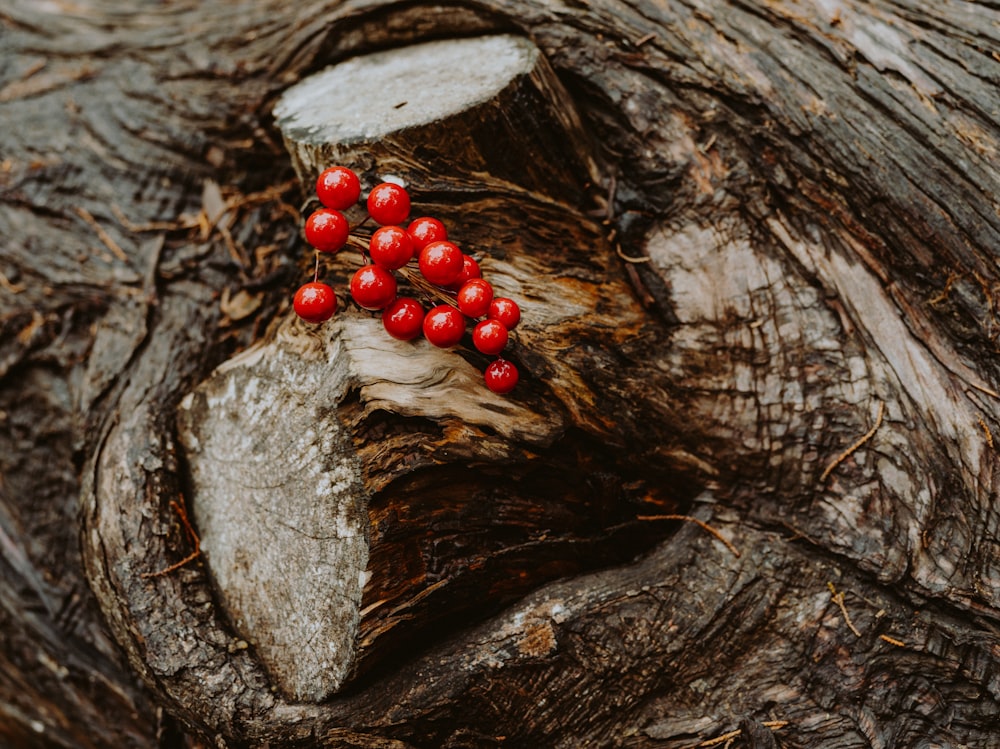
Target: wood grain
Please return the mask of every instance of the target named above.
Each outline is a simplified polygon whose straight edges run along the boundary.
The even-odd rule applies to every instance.
[[[450,237],[475,255],[499,295],[513,296],[525,313],[509,355],[521,367],[523,384],[511,397],[496,396],[482,382],[486,359],[467,344],[448,352],[424,342],[402,343],[384,335],[379,316],[346,304],[333,323],[312,329],[289,312],[263,341],[225,364],[181,403],[180,436],[192,482],[191,497],[208,566],[233,625],[253,646],[277,683],[292,699],[321,701],[354,676],[385,668],[416,642],[433,641],[458,623],[485,616],[547,580],[633,554],[642,538],[656,538],[655,527],[637,521],[627,504],[616,508],[605,494],[615,472],[600,481],[578,475],[581,446],[565,434],[574,429],[609,431],[571,355],[561,358],[546,346],[590,343],[589,357],[612,358],[616,339],[600,340],[588,329],[598,324],[645,326],[642,312],[604,258],[601,284],[565,277],[582,269],[567,263],[575,254],[551,255],[549,237],[591,249],[607,245],[598,227],[573,205],[587,195],[578,185],[595,163],[580,146],[557,160],[558,168],[510,172],[512,165],[538,161],[551,143],[587,143],[571,103],[534,45],[522,37],[494,36],[416,45],[347,61],[298,84],[277,103],[278,122],[303,185],[311,185],[324,167],[338,162],[359,170],[367,188],[388,176],[405,181],[414,199],[414,216],[427,211],[420,197],[429,193],[450,199]],[[353,90],[394,91],[437,89],[434,99],[409,108],[352,106]],[[348,248],[322,264],[324,274],[341,290],[361,260]],[[437,143],[438,160],[450,166],[427,182],[426,144]],[[546,226],[544,240],[521,230],[513,222]],[[476,75],[465,74],[458,65],[480,59]],[[503,211],[513,216],[492,226],[485,218]],[[468,191],[492,196],[468,206]],[[473,210],[482,219],[471,227],[463,217]],[[465,134],[435,141],[443,132]]]
[[[97,0],[67,7],[13,0],[0,13],[5,64],[0,74],[0,329],[0,736],[14,744],[45,746],[692,746],[743,729],[754,742],[793,746],[989,745],[995,734],[998,564],[994,476],[1000,372],[995,354],[998,217],[996,10],[980,3],[601,0],[590,4],[510,0],[478,6],[319,2],[303,8],[275,2],[122,7]],[[579,565],[532,591],[518,590],[480,619],[456,605],[480,583],[431,591],[423,617],[443,601],[458,615],[409,641],[342,695],[318,705],[289,701],[225,618],[206,568],[193,564],[158,579],[140,577],[184,558],[191,549],[170,505],[188,488],[176,438],[176,407],[217,365],[264,338],[305,269],[298,232],[301,195],[270,112],[288,86],[343,59],[419,41],[486,32],[521,32],[535,43],[575,105],[604,179],[576,210],[583,221],[565,242],[566,214],[550,203],[510,213],[518,194],[424,192],[422,203],[486,244],[497,275],[533,304],[519,354],[536,379],[518,402],[532,410],[550,403],[567,427],[551,448],[508,454],[492,469],[498,483],[523,469],[532,489],[506,519],[576,492],[582,509],[563,525]],[[575,536],[581,518],[667,514],[678,495],[683,510],[709,523],[742,552],[738,558],[695,524],[657,521],[633,549],[664,541],[632,562],[596,554]],[[391,465],[383,487],[419,507],[435,474],[465,492],[473,448],[453,468],[429,458],[422,476],[372,438],[362,461]],[[400,422],[357,396],[344,423],[372,435],[400,435]],[[872,427],[878,402],[887,404],[880,429],[820,484],[823,469]],[[545,284],[518,270],[563,267],[550,309]],[[221,307],[242,292],[260,301],[255,313],[236,319]],[[593,317],[578,317],[562,300],[581,294],[596,301]],[[455,580],[461,549],[439,556],[444,577]],[[438,519],[468,524],[446,496]],[[368,507],[386,536],[389,501]],[[515,533],[505,549],[527,549]]]

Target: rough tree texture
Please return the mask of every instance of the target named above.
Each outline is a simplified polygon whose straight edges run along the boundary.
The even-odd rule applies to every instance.
[[[178,746],[205,738],[218,746],[690,746],[738,728],[750,746],[992,745],[1000,700],[1000,557],[993,434],[1000,426],[996,307],[1000,179],[994,166],[1000,137],[996,7],[956,2],[502,2],[478,5],[210,3],[121,10],[118,3],[39,4],[23,0],[1,10],[0,275],[0,740],[14,746]],[[187,483],[176,440],[176,408],[214,367],[264,335],[305,270],[295,208],[303,197],[269,110],[285,87],[341,58],[414,40],[510,30],[531,36],[567,87],[599,149],[604,199],[575,207],[603,225],[586,251],[562,259],[564,277],[631,290],[620,309],[643,308],[641,318],[601,332],[604,348],[590,346],[584,319],[569,339],[535,331],[526,363],[537,375],[518,404],[553,401],[566,429],[535,477],[543,500],[569,476],[587,512],[648,528],[642,545],[625,533],[600,571],[581,563],[476,622],[471,615],[408,642],[407,659],[386,660],[347,692],[321,704],[293,703],[276,694],[260,662],[221,615],[204,565],[145,579],[191,551],[173,506]],[[458,452],[453,466],[412,476],[399,506],[433,503],[432,483],[452,485],[476,455]],[[468,212],[468,196],[443,190],[435,200],[473,233],[502,220],[498,212]],[[673,511],[675,503],[720,530],[739,556],[694,524],[635,519]],[[546,389],[552,361],[586,390]],[[552,229],[499,223],[505,236]],[[605,525],[573,529],[593,540]],[[388,417],[373,436],[401,427]]]
[[[579,526],[593,527],[592,512],[567,485],[546,501],[539,499],[540,484],[513,465],[524,464],[537,474],[540,460],[526,457],[525,449],[545,452],[562,433],[567,419],[540,398],[512,399],[490,393],[474,363],[424,342],[401,343],[384,334],[378,316],[347,308],[325,327],[308,326],[289,313],[270,335],[223,367],[181,404],[179,434],[191,477],[190,501],[222,606],[256,651],[277,685],[292,698],[321,701],[360,666],[368,668],[416,636],[464,611],[489,612],[595,549]],[[567,93],[550,102],[547,93],[561,88],[536,47],[522,36],[491,35],[413,45],[355,58],[292,87],[274,108],[303,184],[314,185],[323,164],[371,165],[372,186],[389,173],[406,178],[421,210],[422,175],[435,174],[436,192],[460,186],[491,197],[477,202],[482,213],[515,203],[523,216],[539,201],[550,215],[555,194],[572,194],[570,187],[592,181],[572,146],[563,149],[558,167],[521,170],[518,184],[503,179],[493,165],[508,166],[583,140]],[[518,253],[515,240],[504,242],[504,262],[494,271],[494,257],[481,258],[499,293],[521,292],[529,318],[517,333],[529,338],[578,316],[588,287],[577,284],[536,289],[544,305],[532,304],[530,277],[554,278],[562,268],[519,267],[516,258],[551,257],[551,239]],[[352,246],[319,266],[343,291],[361,258]],[[450,235],[469,250],[496,245],[493,225],[482,235],[463,233]],[[475,459],[476,469],[442,473],[439,467],[463,467],[462,452]],[[383,99],[370,105],[355,95],[358,90],[380,91]],[[434,96],[408,102],[414,90],[434,90]],[[478,60],[475,76],[466,72],[468,59]],[[486,466],[505,465],[506,480]],[[433,163],[419,157],[434,145]],[[611,324],[627,315],[606,313]]]

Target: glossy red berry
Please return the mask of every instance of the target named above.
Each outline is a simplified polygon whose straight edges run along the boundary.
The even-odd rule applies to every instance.
[[[444,303],[431,309],[424,318],[422,326],[425,338],[434,345],[441,348],[448,348],[458,344],[464,335],[465,327],[465,318],[460,311]]]
[[[333,290],[329,285],[319,282],[312,282],[305,284],[298,289],[293,298],[293,307],[297,315],[304,320],[311,323],[320,323],[330,319],[337,309],[337,300]]]
[[[500,353],[506,345],[508,340],[508,331],[503,325],[495,320],[484,320],[476,325],[472,334],[473,343],[477,350],[488,355],[495,355]]]
[[[463,267],[455,281],[447,287],[453,290],[458,290],[468,281],[472,279],[481,277],[481,272],[477,261],[469,255],[463,255]]]
[[[492,391],[499,394],[504,394],[510,392],[516,385],[519,379],[519,373],[515,365],[505,359],[499,358],[488,365],[484,373],[484,377],[487,387]]]
[[[395,270],[402,267],[412,259],[414,250],[412,239],[406,231],[397,226],[383,226],[374,232],[370,240],[369,251],[372,260],[375,264],[388,270]]]
[[[358,305],[368,310],[379,310],[384,308],[396,298],[397,284],[395,277],[389,272],[375,265],[369,265],[362,266],[354,275],[350,283],[351,296]]]
[[[356,174],[347,167],[339,166],[333,166],[323,171],[317,179],[316,190],[317,196],[322,204],[327,207],[338,210],[345,210],[358,202],[361,189],[359,180]]]
[[[520,310],[518,304],[511,299],[504,297],[495,297],[491,303],[487,315],[488,319],[496,320],[506,327],[508,331],[514,329],[520,320]]]
[[[419,252],[424,247],[432,242],[439,241],[443,241],[447,239],[447,232],[445,227],[442,222],[437,219],[430,217],[420,217],[412,221],[408,226],[407,231],[411,237],[414,243],[415,251]]]
[[[391,336],[400,340],[412,340],[421,334],[423,321],[425,316],[423,308],[417,300],[409,297],[399,297],[385,308],[382,314],[382,320],[384,328]]]
[[[431,283],[440,286],[447,286],[455,282],[463,268],[463,254],[457,246],[447,241],[438,241],[427,245],[420,251],[418,259],[419,268],[425,279]]]
[[[321,252],[334,253],[340,250],[347,242],[350,228],[347,220],[340,211],[328,208],[320,208],[312,213],[306,221],[304,230],[306,241],[312,246]]]
[[[410,210],[410,198],[404,187],[391,183],[381,183],[371,190],[367,199],[368,213],[375,222],[384,225],[395,225],[400,224],[408,217]]]
[[[488,282],[480,278],[473,278],[468,281],[459,289],[456,299],[459,310],[465,315],[472,318],[478,318],[486,315],[494,296],[493,288]]]

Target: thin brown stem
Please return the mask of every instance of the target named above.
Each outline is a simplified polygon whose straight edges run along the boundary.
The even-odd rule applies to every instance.
[[[883,420],[885,403],[880,401],[876,420],[872,428],[846,450],[834,459],[826,468],[820,476],[820,482],[825,482],[826,480],[836,467],[859,449],[873,437],[879,428]]]
[[[164,576],[176,570],[192,561],[200,556],[200,540],[189,519],[182,499],[181,503],[175,500],[170,500],[170,505],[177,514],[187,537],[194,547],[192,552],[179,561],[165,568],[155,572],[142,574],[141,577],[147,579]]]
[[[363,219],[349,229],[352,234],[354,231],[368,223],[371,219],[370,215],[366,215]]]
[[[669,514],[664,515],[642,516],[638,516],[637,519],[643,521],[674,520],[689,522],[694,523],[715,537],[722,543],[737,557],[741,556],[739,550],[716,529],[699,519],[687,515]]]

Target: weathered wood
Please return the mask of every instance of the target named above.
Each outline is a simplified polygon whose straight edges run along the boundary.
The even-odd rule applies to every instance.
[[[614,459],[604,457],[608,479],[579,479],[580,440],[562,440],[568,429],[595,431],[587,402],[609,383],[583,384],[575,357],[548,357],[544,342],[555,339],[590,345],[590,361],[616,357],[618,341],[594,336],[603,326],[643,326],[643,312],[629,294],[622,274],[611,271],[602,232],[577,209],[596,176],[573,105],[534,45],[523,37],[495,36],[434,42],[349,60],[295,86],[279,100],[275,113],[303,184],[312,186],[322,168],[336,162],[358,169],[369,188],[389,175],[405,181],[414,201],[414,215],[426,212],[421,195],[449,199],[450,237],[475,255],[499,295],[513,296],[525,310],[510,354],[523,368],[523,383],[512,397],[495,396],[483,384],[481,370],[487,360],[472,348],[442,351],[423,340],[404,344],[385,335],[378,315],[349,306],[320,329],[304,324],[291,311],[261,343],[225,365],[181,404],[180,435],[192,480],[191,501],[220,598],[239,632],[252,644],[281,688],[295,699],[322,700],[354,674],[384,665],[417,640],[471,617],[482,617],[552,577],[632,555],[650,529],[608,494]],[[350,248],[323,265],[343,292],[359,260]],[[556,238],[566,247],[605,248],[596,262],[577,263],[578,252],[550,253]],[[487,217],[505,212],[523,224],[547,227],[541,238],[508,220],[490,226]],[[552,283],[569,272],[580,277],[586,266],[602,268],[594,279]],[[367,108],[356,92],[380,91],[381,103]],[[407,108],[404,92],[436,92]],[[474,210],[481,218],[470,227],[462,217]],[[471,60],[479,60],[475,76],[465,71]],[[616,381],[630,373],[609,370]],[[425,158],[430,143],[438,157]]]
[[[299,177],[308,186],[328,164],[348,163],[372,184],[372,177],[401,176],[416,190],[414,198],[446,194],[452,202],[464,193],[496,200],[528,190],[534,197],[580,207],[599,178],[595,148],[582,128],[572,100],[534,43],[524,36],[493,34],[486,36],[426,42],[348,59],[289,88],[275,105],[274,115]]]
[[[481,8],[333,4],[309,10],[262,2],[123,10],[91,2],[62,17],[48,5],[14,1],[4,8],[0,32],[8,61],[0,75],[0,290],[0,531],[0,736],[14,743],[59,746],[151,746],[182,742],[168,713],[217,746],[690,746],[740,727],[763,742],[763,725],[785,746],[989,745],[995,739],[998,567],[994,435],[999,424],[995,304],[997,234],[997,11],[972,3],[602,2],[587,5],[507,0]],[[704,488],[690,509],[736,544],[739,559],[692,523],[644,520],[664,534],[664,544],[637,562],[548,584],[483,622],[409,644],[409,663],[373,672],[349,693],[316,706],[288,701],[218,610],[206,570],[197,563],[160,578],[141,579],[191,551],[169,505],[184,485],[174,437],[176,405],[219,363],[259,338],[300,275],[296,188],[245,198],[287,183],[292,174],[267,109],[290,83],[343,58],[429,38],[518,29],[530,34],[574,99],[615,184],[606,183],[614,241],[571,256],[588,288],[612,274],[611,310],[627,277],[650,317],[672,324],[672,337],[642,336],[655,325],[597,328],[621,353],[612,360],[536,331],[526,355],[542,382],[611,382],[605,369],[625,368],[624,384],[565,417],[608,439],[579,442],[579,475],[604,476],[631,502],[670,498],[678,465],[689,465],[685,488]],[[505,220],[483,197],[461,211],[471,235]],[[665,447],[643,425],[663,417],[681,429]],[[229,215],[216,231],[188,218],[218,216],[219,196]],[[543,246],[547,227],[531,226],[523,247]],[[827,468],[878,423],[872,435],[820,481]],[[73,552],[80,489],[82,555]],[[648,388],[635,374],[662,371]]]

